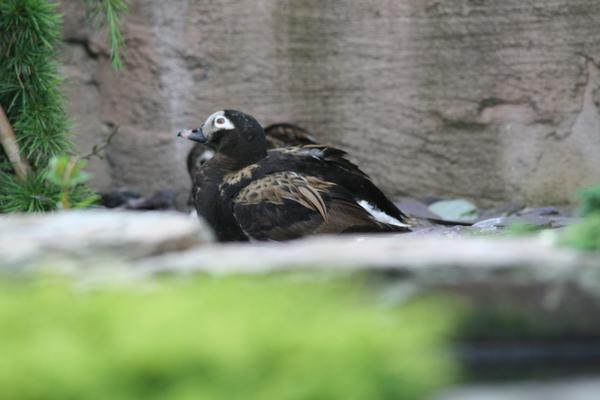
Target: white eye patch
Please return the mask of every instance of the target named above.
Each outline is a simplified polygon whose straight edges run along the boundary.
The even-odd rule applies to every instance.
[[[218,111],[210,116],[207,120],[205,125],[211,125],[218,130],[223,130],[221,129],[230,130],[235,129],[235,125],[226,117],[224,111]]]
[[[202,127],[203,134],[209,139],[214,132],[222,130],[231,130],[235,129],[235,125],[226,117],[224,111],[218,111],[209,116]]]
[[[229,120],[225,117],[216,117],[214,121],[214,126],[221,129],[232,129],[233,125],[230,120]]]

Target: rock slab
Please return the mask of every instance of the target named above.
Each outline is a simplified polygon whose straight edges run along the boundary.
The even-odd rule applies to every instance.
[[[165,272],[205,272],[219,274],[256,274],[298,270],[353,271],[369,270],[394,271],[416,275],[445,277],[449,279],[464,280],[501,276],[513,273],[520,279],[526,279],[527,275],[543,279],[551,279],[565,273],[600,267],[600,256],[583,254],[567,249],[554,247],[551,243],[553,233],[549,231],[550,238],[528,238],[506,239],[483,237],[463,237],[456,235],[447,236],[419,234],[321,236],[279,243],[215,244],[145,259],[136,264],[136,270],[150,273]]]
[[[173,212],[134,212],[99,210],[90,210],[53,213],[41,215],[0,215],[0,266],[7,268],[19,268],[35,264],[39,265],[50,259],[70,261],[76,260],[83,265],[100,260],[119,260],[128,261],[172,251],[184,250],[212,240],[212,232],[201,220]]]

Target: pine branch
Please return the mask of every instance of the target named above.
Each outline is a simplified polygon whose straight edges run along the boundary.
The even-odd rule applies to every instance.
[[[0,104],[0,141],[5,152],[11,163],[16,174],[21,180],[25,180],[30,171],[29,165],[26,159],[22,158],[15,134],[6,115],[2,106]]]
[[[47,181],[47,169],[49,160],[56,155],[69,153],[73,146],[67,135],[70,124],[63,105],[63,96],[60,90],[61,77],[58,72],[57,49],[61,42],[62,20],[55,1],[43,0],[0,0],[0,104],[2,108],[0,136],[5,152],[0,152],[0,212],[42,212],[56,209],[61,194],[60,187]],[[84,185],[80,185],[71,192],[74,204],[89,191]]]
[[[109,40],[111,47],[111,58],[113,67],[118,70],[122,69],[121,53],[124,43],[120,27],[120,13],[127,11],[127,5],[121,0],[104,0],[106,12],[106,18]]]
[[[128,6],[125,0],[86,0],[90,16],[99,21],[106,26],[107,34],[107,40],[110,47],[110,57],[113,68],[117,70],[122,70],[122,55],[125,45],[121,30],[121,15],[128,11]]]
[[[63,104],[63,97],[59,89],[61,79],[57,70],[57,53],[56,49],[60,42],[61,18],[54,3],[43,0],[1,0],[0,5],[0,81],[0,102],[17,138],[22,155],[36,171],[45,167],[52,156],[68,152],[71,148],[71,144],[66,134],[70,126]]]

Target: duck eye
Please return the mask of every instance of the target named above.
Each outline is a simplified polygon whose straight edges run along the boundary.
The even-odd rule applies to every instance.
[[[222,117],[220,117],[215,120],[215,122],[216,124],[221,125],[225,123],[225,119]]]

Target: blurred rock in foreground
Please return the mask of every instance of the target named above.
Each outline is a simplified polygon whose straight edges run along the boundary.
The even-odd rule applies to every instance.
[[[171,251],[185,250],[202,243],[212,241],[212,231],[200,220],[180,213],[168,212],[132,212],[120,211],[89,210],[54,213],[42,215],[0,215],[0,266],[6,268],[22,268],[28,266],[71,264],[75,263],[83,267],[92,267],[95,263],[111,261],[127,261]]]

